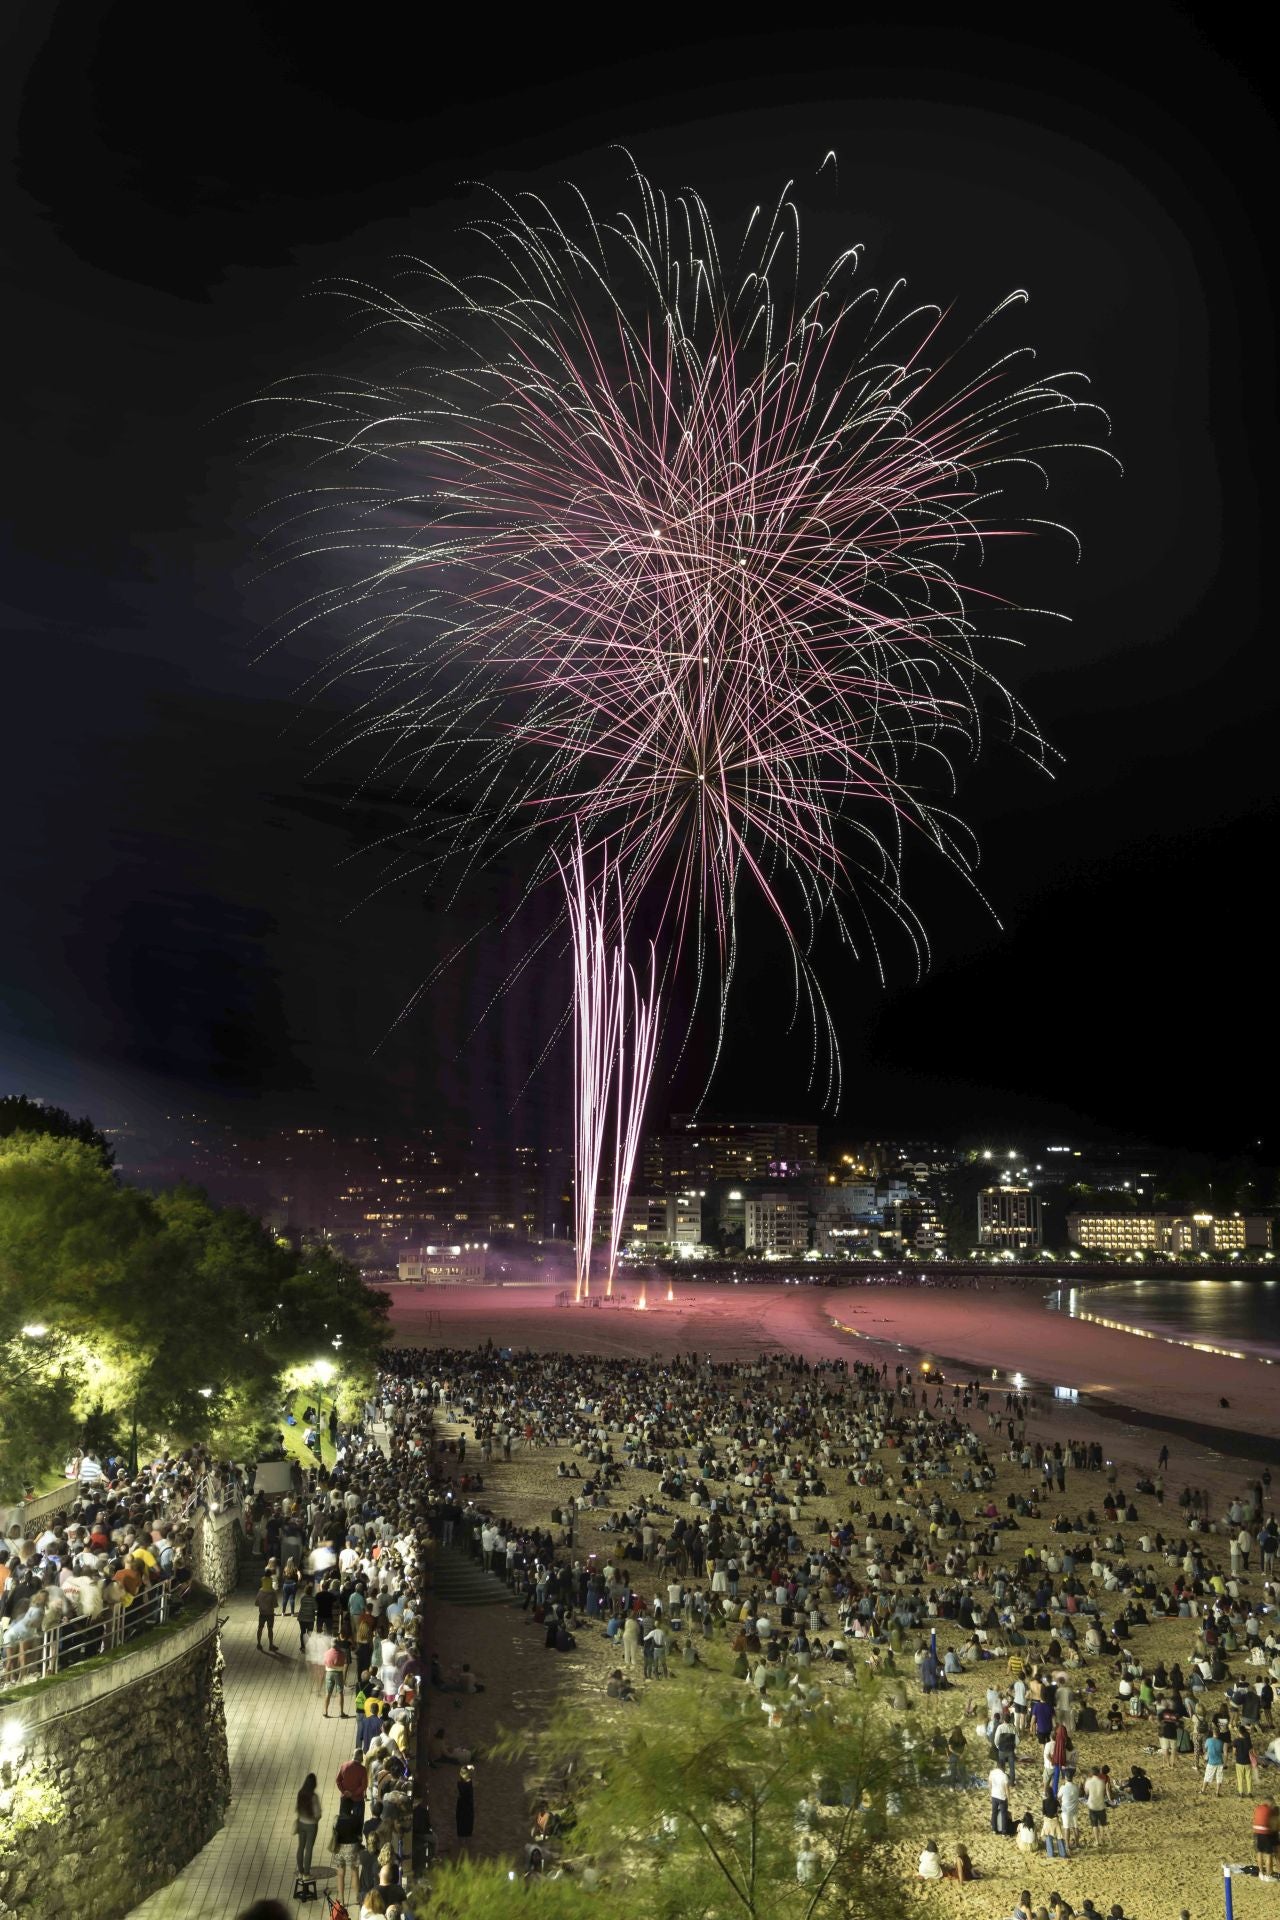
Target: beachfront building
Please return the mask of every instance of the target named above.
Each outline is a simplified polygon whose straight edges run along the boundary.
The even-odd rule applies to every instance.
[[[447,1246],[427,1246],[398,1262],[397,1273],[401,1282],[423,1285],[467,1284],[483,1284],[485,1279],[487,1247],[479,1243],[464,1243]]]
[[[1188,1215],[1106,1213],[1072,1213],[1067,1217],[1069,1244],[1083,1251],[1116,1258],[1137,1255],[1240,1254],[1248,1250],[1269,1251],[1273,1243],[1273,1221],[1267,1216],[1246,1216],[1236,1212],[1222,1217],[1206,1211]]]
[[[631,1193],[627,1198],[622,1241],[623,1247],[632,1252],[694,1249],[700,1244],[702,1232],[702,1195],[697,1191],[687,1190],[671,1195],[649,1192]]]
[[[781,1255],[795,1255],[807,1252],[810,1238],[810,1196],[806,1190],[796,1193],[776,1192],[760,1195],[747,1195],[744,1201],[744,1245],[746,1250]]]
[[[766,1120],[713,1118],[674,1113],[666,1133],[647,1136],[642,1147],[642,1179],[649,1188],[675,1194],[683,1188],[704,1189],[715,1183],[811,1179],[817,1167],[818,1135],[817,1125]]]
[[[1039,1196],[1028,1186],[999,1185],[983,1188],[978,1194],[978,1234],[980,1246],[1003,1250],[1023,1250],[1041,1247],[1043,1239],[1043,1212]]]

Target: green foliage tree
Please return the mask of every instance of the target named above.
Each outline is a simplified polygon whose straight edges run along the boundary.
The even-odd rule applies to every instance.
[[[93,1148],[108,1168],[114,1165],[114,1150],[105,1136],[86,1115],[76,1120],[64,1109],[43,1103],[21,1094],[0,1097],[0,1142],[17,1133],[43,1135],[74,1140]]]
[[[274,1418],[287,1369],[322,1355],[340,1369],[348,1394],[363,1391],[387,1332],[387,1297],[367,1289],[355,1269],[326,1250],[295,1252],[243,1210],[214,1208],[203,1193],[187,1187],[155,1198],[119,1184],[94,1145],[53,1134],[12,1134],[0,1143],[0,1363],[5,1365],[6,1392],[0,1400],[0,1493],[12,1494],[50,1464],[88,1420],[119,1447],[208,1440],[225,1453],[249,1450]],[[34,1323],[49,1329],[36,1339],[22,1330]]]
[[[768,1691],[782,1722],[773,1726],[751,1690],[701,1667],[652,1686],[641,1701],[608,1718],[563,1712],[540,1735],[508,1739],[507,1757],[531,1753],[544,1776],[569,1777],[575,1821],[558,1846],[577,1871],[526,1888],[534,1911],[573,1917],[602,1902],[582,1882],[588,1867],[607,1885],[606,1906],[663,1920],[821,1920],[853,1913],[870,1920],[901,1920],[911,1901],[889,1854],[895,1827],[910,1798],[911,1755],[870,1679],[830,1697],[815,1686],[806,1705]],[[436,1879],[432,1910],[450,1920],[489,1920],[510,1908],[509,1864],[498,1862],[443,1869]]]

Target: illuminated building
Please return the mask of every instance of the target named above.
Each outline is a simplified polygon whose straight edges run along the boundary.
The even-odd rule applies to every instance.
[[[757,1250],[769,1254],[798,1254],[808,1251],[810,1235],[810,1206],[808,1193],[775,1193],[764,1195],[748,1195],[744,1202],[744,1244],[747,1251]]]
[[[978,1196],[978,1217],[979,1243],[985,1247],[1020,1250],[1040,1247],[1042,1243],[1042,1206],[1038,1195],[1028,1186],[999,1185],[982,1189]]]
[[[485,1277],[487,1248],[479,1243],[463,1243],[449,1246],[428,1246],[398,1262],[398,1278],[403,1282],[433,1285],[452,1284],[483,1284]]]
[[[1247,1249],[1270,1250],[1273,1239],[1273,1223],[1268,1216],[1233,1214],[1218,1216],[1206,1211],[1186,1215],[1122,1213],[1073,1213],[1068,1216],[1068,1236],[1072,1247],[1110,1257],[1152,1254],[1242,1253]]]

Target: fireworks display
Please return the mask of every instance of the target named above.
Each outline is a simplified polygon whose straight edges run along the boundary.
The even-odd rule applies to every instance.
[[[938,308],[857,285],[857,247],[806,287],[797,210],[786,194],[724,248],[697,193],[666,197],[633,171],[629,209],[603,219],[571,188],[562,214],[534,196],[500,197],[466,228],[474,266],[455,274],[406,259],[390,291],[347,280],[329,288],[356,305],[383,373],[284,383],[267,397],[286,408],[262,438],[304,443],[318,471],[277,516],[270,543],[279,561],[326,555],[335,573],[282,620],[279,638],[316,625],[341,634],[320,687],[347,680],[358,689],[355,718],[338,743],[372,748],[369,775],[417,797],[414,844],[390,878],[415,872],[453,889],[482,861],[525,843],[529,889],[567,874],[579,1020],[578,1091],[598,1120],[606,1084],[624,1068],[599,1022],[620,1034],[685,971],[693,1007],[710,981],[721,1033],[737,948],[738,900],[748,885],[784,930],[798,1001],[812,1012],[813,1069],[828,1102],[839,1097],[839,1048],[810,954],[823,919],[876,952],[868,905],[884,903],[923,951],[923,931],[902,890],[902,851],[914,835],[967,873],[976,849],[934,791],[949,792],[956,753],[975,751],[990,691],[1020,747],[1042,761],[1041,737],[982,657],[1019,613],[977,578],[995,540],[1055,525],[1011,507],[1006,493],[1045,483],[1048,448],[1094,445],[1106,417],[1077,396],[1082,375],[1037,373],[1030,349],[1002,337],[1020,293],[963,330]],[[621,1011],[614,980],[627,919],[657,944],[652,990]],[[580,1141],[593,1210],[601,1148]],[[645,1031],[646,1087],[657,1032]]]
[[[596,883],[588,880],[581,842],[576,840],[567,863],[561,867],[573,957],[575,1304],[589,1299],[592,1249],[595,1241],[601,1169],[612,1115],[611,1191],[605,1296],[612,1299],[630,1192],[653,1071],[659,1027],[656,967],[651,946],[648,986],[643,988],[626,955],[626,916],[616,876],[608,867]],[[616,940],[611,940],[609,926],[617,927]]]

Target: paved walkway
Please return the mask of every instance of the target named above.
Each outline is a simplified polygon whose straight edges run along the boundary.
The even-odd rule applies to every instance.
[[[223,1607],[229,1618],[223,1632],[225,1699],[233,1797],[225,1826],[174,1881],[134,1910],[135,1920],[232,1920],[257,1898],[275,1897],[292,1909],[296,1839],[293,1830],[295,1796],[307,1772],[315,1771],[324,1812],[317,1841],[313,1870],[322,1899],[335,1888],[327,1841],[339,1799],[333,1777],[354,1746],[354,1720],[340,1721],[335,1703],[328,1724],[322,1717],[322,1699],[315,1690],[317,1666],[301,1658],[296,1620],[276,1618],[277,1654],[261,1653],[255,1648],[257,1561],[248,1562],[240,1589]],[[299,1914],[322,1915],[327,1906],[299,1907]],[[353,1713],[349,1688],[346,1711]]]

